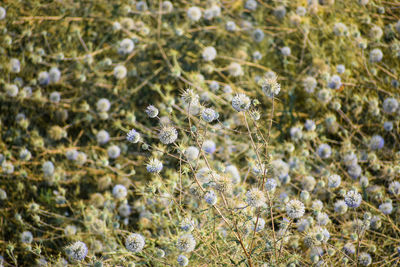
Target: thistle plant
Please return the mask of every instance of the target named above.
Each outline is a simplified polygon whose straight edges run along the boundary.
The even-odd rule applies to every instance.
[[[219,1],[140,1],[126,0],[104,1],[6,1],[0,5],[0,266],[370,266],[397,266],[400,258],[399,218],[400,174],[399,98],[400,78],[400,23],[397,3],[393,1],[349,1],[341,0],[299,1]]]

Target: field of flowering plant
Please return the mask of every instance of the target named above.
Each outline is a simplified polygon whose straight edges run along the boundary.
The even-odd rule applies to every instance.
[[[398,266],[400,262],[400,3],[394,0],[146,0],[3,0],[0,4],[0,266],[262,266]]]

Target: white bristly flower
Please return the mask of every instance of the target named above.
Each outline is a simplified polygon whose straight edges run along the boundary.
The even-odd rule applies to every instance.
[[[286,210],[288,217],[292,218],[293,219],[301,218],[304,215],[305,211],[305,207],[303,203],[301,201],[297,200],[290,200],[286,205]]]
[[[135,252],[139,252],[144,248],[145,244],[145,239],[142,235],[135,233],[133,233],[128,236],[125,241],[125,246],[127,249],[128,250],[135,253]]]

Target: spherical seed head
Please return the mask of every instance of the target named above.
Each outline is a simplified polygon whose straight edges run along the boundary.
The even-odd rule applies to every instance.
[[[55,83],[59,82],[60,78],[61,78],[61,74],[60,70],[56,67],[52,67],[49,71],[49,82],[51,83]]]
[[[251,102],[250,98],[248,97],[244,94],[238,94],[232,98],[232,106],[235,110],[239,112],[241,111],[245,111],[249,109]]]
[[[107,152],[108,156],[113,159],[115,159],[119,157],[120,155],[120,151],[121,151],[119,147],[120,146],[115,145],[111,145],[113,146],[108,147]]]
[[[147,171],[151,173],[159,173],[163,169],[163,165],[162,162],[155,158],[151,158],[149,162],[146,167]]]
[[[384,203],[379,206],[379,209],[383,214],[387,215],[391,214],[393,210],[393,206],[392,203],[388,202],[386,203]]]
[[[374,49],[370,52],[370,62],[374,63],[379,62],[382,60],[383,56],[383,55],[382,51],[378,48]]]
[[[394,98],[386,98],[383,103],[383,109],[385,113],[391,114],[393,113],[397,110],[399,106],[398,101]]]
[[[363,252],[364,253],[360,253],[359,257],[359,261],[362,266],[368,266],[372,263],[372,259],[370,255],[370,254]]]
[[[313,93],[317,85],[317,82],[315,78],[310,76],[308,76],[303,80],[303,84],[304,90],[308,93]]]
[[[213,190],[211,190],[207,192],[206,193],[204,196],[205,201],[210,205],[214,205],[216,204],[218,199],[217,196]]]
[[[162,126],[158,136],[161,142],[162,143],[167,145],[175,142],[178,136],[178,133],[174,126]]]
[[[201,20],[200,19],[202,15],[201,9],[199,7],[193,6],[194,7],[190,7],[187,11],[187,16],[188,16],[190,20],[195,21]]]
[[[60,101],[61,97],[59,92],[52,92],[49,97],[50,102],[54,103],[58,103]]]
[[[383,140],[382,136],[378,135],[375,135],[371,138],[370,143],[370,148],[373,150],[378,150],[383,148],[384,144],[384,138]]]
[[[400,182],[396,181],[389,183],[389,192],[394,195],[396,196],[400,195]]]
[[[70,245],[66,248],[66,253],[68,257],[72,260],[78,261],[82,261],[86,256],[88,252],[88,251],[87,247],[85,243],[80,241],[78,241]]]
[[[182,100],[187,104],[189,104],[193,106],[197,106],[199,103],[199,95],[192,89],[186,89],[182,94]]]
[[[362,199],[362,198],[361,194],[360,194],[354,190],[351,190],[346,193],[344,200],[347,206],[351,208],[356,208],[360,206]]]
[[[120,184],[116,184],[118,185],[115,185],[112,192],[114,197],[117,199],[122,199],[126,197],[127,195],[127,191],[126,187]]]
[[[193,161],[197,159],[199,154],[199,149],[197,147],[191,146],[187,148],[184,153],[185,156],[189,161]]]
[[[159,111],[155,106],[151,105],[149,105],[146,109],[145,111],[147,115],[151,118],[155,118],[159,113]]]
[[[179,255],[177,259],[178,264],[181,266],[187,266],[189,262],[189,261],[187,257],[183,255]]]
[[[340,186],[341,182],[341,177],[339,175],[335,174],[328,176],[328,186],[331,188],[336,188]]]
[[[132,52],[135,46],[133,41],[131,39],[127,38],[125,38],[119,43],[118,52],[120,54],[124,55],[128,54]]]
[[[192,234],[185,234],[181,236],[180,236],[177,242],[177,248],[182,251],[185,252],[190,252],[194,250],[196,245],[196,241],[193,236]]]
[[[127,140],[128,141],[132,143],[138,143],[140,140],[140,135],[135,129],[131,129],[127,134],[126,138]]]
[[[180,226],[180,228],[184,231],[189,232],[193,231],[195,226],[195,222],[192,218],[188,217],[186,217],[181,221]]]
[[[6,11],[4,7],[0,7],[0,20],[3,20],[6,16]]]
[[[278,95],[281,89],[281,85],[277,82],[276,77],[270,78],[265,77],[263,82],[262,85],[262,90],[265,95],[270,98],[274,98],[273,97]]]
[[[204,48],[202,54],[203,60],[208,61],[212,61],[216,58],[217,54],[217,52],[215,48],[211,46],[209,46]]]
[[[227,68],[230,75],[234,77],[237,77],[243,75],[243,70],[240,64],[236,62],[232,62]]]
[[[51,161],[47,161],[45,162],[44,162],[42,166],[42,170],[45,176],[52,176],[54,173],[55,167],[54,169],[54,165]]]
[[[270,192],[274,192],[277,186],[277,183],[275,179],[270,178],[270,179],[267,180],[265,184],[265,186],[266,190]]]
[[[329,84],[328,82],[328,86],[330,89],[334,89],[336,90],[340,88],[342,84],[340,76],[336,75],[333,75],[330,79]]]
[[[207,108],[203,110],[201,116],[203,120],[209,123],[210,123],[216,119],[216,113],[213,109],[209,108]]]
[[[125,245],[126,249],[134,253],[139,252],[144,248],[145,244],[145,239],[142,235],[135,233],[131,234],[125,239]]]
[[[247,0],[244,6],[245,8],[250,10],[252,11],[256,10],[258,4],[256,0]]]
[[[222,193],[226,193],[231,191],[232,187],[232,181],[229,177],[225,175],[213,174],[214,179],[215,177],[214,184],[215,182],[214,188],[218,191]]]
[[[286,211],[288,216],[293,219],[301,218],[304,215],[305,211],[305,207],[303,203],[301,201],[297,200],[290,200],[286,205]]]
[[[24,243],[28,244],[32,243],[33,239],[33,236],[31,232],[29,231],[25,231],[21,233],[20,238],[21,242]]]
[[[202,149],[207,153],[212,154],[214,153],[216,149],[216,145],[214,141],[210,140],[205,140],[202,145]]]
[[[264,205],[266,200],[265,196],[263,192],[257,188],[251,188],[246,194],[246,201],[249,206],[257,208],[262,206]]]
[[[17,85],[11,84],[6,84],[5,87],[6,92],[8,96],[12,97],[16,97],[18,95],[19,89]]]
[[[103,99],[98,100],[96,104],[96,108],[98,112],[107,112],[110,108],[111,105],[109,100],[105,98],[101,98]]]
[[[330,157],[332,152],[331,149],[331,147],[327,144],[321,144],[318,148],[317,153],[321,158],[325,159]]]
[[[96,135],[96,139],[99,144],[106,144],[110,139],[109,133],[105,130],[100,130]]]
[[[121,65],[117,65],[114,69],[113,73],[115,78],[121,80],[119,79],[123,79],[125,78],[127,74],[127,70],[125,66]]]

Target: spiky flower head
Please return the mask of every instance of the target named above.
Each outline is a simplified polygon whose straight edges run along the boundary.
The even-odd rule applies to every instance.
[[[264,193],[265,192],[263,192],[257,188],[251,188],[246,194],[246,201],[249,206],[257,208],[263,206],[266,200]]]
[[[140,140],[140,135],[135,129],[131,129],[127,134],[126,138],[127,140],[128,141],[132,143],[138,143]]]
[[[159,173],[163,169],[163,165],[162,162],[155,158],[151,158],[146,167],[147,171],[151,173]]]
[[[178,133],[174,126],[162,126],[158,136],[160,140],[163,144],[170,144],[175,142],[178,136]]]
[[[187,88],[182,94],[182,100],[187,104],[191,104],[189,105],[195,106],[199,105],[199,96],[193,89]]]
[[[145,111],[147,115],[151,118],[153,118],[157,117],[157,116],[159,112],[159,111],[155,106],[151,105],[149,105],[146,109]]]
[[[187,266],[189,262],[188,258],[187,257],[183,255],[179,255],[177,259],[177,261],[180,267],[181,266]]]
[[[182,251],[185,252],[190,252],[194,250],[196,245],[196,241],[193,236],[192,234],[185,234],[181,236],[180,236],[177,242],[177,248]]]
[[[144,248],[145,243],[145,239],[142,235],[135,233],[131,233],[125,240],[125,246],[129,251],[134,252],[134,253],[139,252]]]
[[[221,175],[213,173],[214,180],[214,184],[215,182],[214,188],[218,191],[222,193],[227,193],[231,191],[232,187],[232,182],[231,178],[225,175]]]
[[[290,201],[286,204],[286,211],[288,216],[293,219],[301,218],[304,215],[305,211],[305,207],[303,203],[300,201],[295,199]]]
[[[216,204],[218,199],[217,196],[213,190],[211,190],[207,192],[206,193],[204,196],[205,201],[210,205],[214,205]]]
[[[85,243],[80,241],[78,241],[66,247],[65,251],[68,257],[72,260],[78,261],[82,261],[86,256],[88,252],[88,249]]]
[[[262,85],[262,90],[265,95],[270,98],[272,98],[278,95],[281,89],[281,85],[277,82],[277,78],[275,76],[273,77],[265,76]]]
[[[362,199],[362,198],[361,194],[360,194],[354,190],[351,190],[346,193],[344,200],[347,206],[351,208],[356,208],[360,206]]]
[[[201,115],[202,119],[207,122],[210,123],[216,119],[217,117],[217,112],[211,108],[206,108],[202,111]]]
[[[246,94],[240,93],[242,94],[238,94],[232,98],[232,106],[235,110],[239,112],[241,111],[245,111],[249,109],[251,102],[250,98],[245,95]]]

